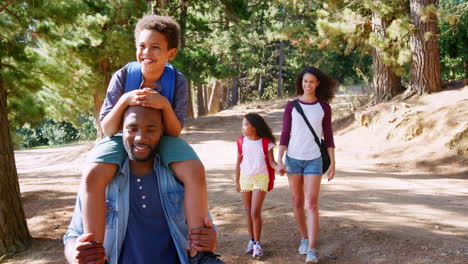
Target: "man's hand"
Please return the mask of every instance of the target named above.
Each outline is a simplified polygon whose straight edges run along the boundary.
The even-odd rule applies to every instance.
[[[189,242],[192,248],[193,248],[200,252],[214,252],[217,247],[217,233],[213,226],[213,225],[209,217],[205,217],[204,222],[204,227],[193,229],[189,232]]]
[[[105,264],[105,250],[102,244],[97,242],[92,241],[93,235],[92,233],[86,233],[88,234],[83,234],[77,238],[74,247],[72,254],[73,260],[72,264]]]

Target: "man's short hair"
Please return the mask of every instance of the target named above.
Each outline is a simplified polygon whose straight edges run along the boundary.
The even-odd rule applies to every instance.
[[[137,41],[140,33],[144,30],[151,30],[156,31],[162,34],[166,37],[168,44],[168,49],[178,48],[180,36],[180,27],[178,23],[174,21],[172,17],[168,16],[160,16],[150,14],[152,15],[146,15],[141,18],[138,22],[135,29],[135,41]]]

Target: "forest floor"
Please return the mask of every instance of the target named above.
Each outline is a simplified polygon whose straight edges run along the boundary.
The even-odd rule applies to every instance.
[[[410,264],[449,263],[468,264],[468,141],[468,87],[403,101],[394,101],[357,111],[353,115],[334,121],[337,167],[336,179],[328,183],[324,176],[320,196],[320,230],[318,244],[320,263],[386,264],[401,263]],[[286,99],[251,103],[223,111],[215,115],[192,120],[187,123],[182,137],[192,144],[205,165],[207,172],[210,209],[220,232],[218,252],[226,263],[304,263],[304,257],[296,252],[300,239],[293,217],[287,177],[277,176],[276,188],[267,195],[263,208],[263,234],[264,256],[258,261],[243,253],[248,238],[240,195],[235,191],[234,172],[236,153],[235,139],[241,135],[241,121],[244,114],[254,112],[262,114],[278,137],[281,128],[282,112]],[[80,180],[80,169],[91,144],[52,148],[16,151],[16,159],[23,205],[33,242],[31,249],[4,261],[4,263],[64,263],[62,239],[71,217]]]

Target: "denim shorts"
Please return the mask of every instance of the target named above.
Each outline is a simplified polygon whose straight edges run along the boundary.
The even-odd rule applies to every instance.
[[[300,160],[292,158],[286,155],[286,162],[285,160],[286,169],[287,173],[291,175],[293,174],[308,175],[322,175],[322,158],[320,157],[316,159],[310,160]]]

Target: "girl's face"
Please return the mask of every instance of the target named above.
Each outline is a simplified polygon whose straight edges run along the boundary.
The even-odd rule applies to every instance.
[[[311,94],[315,95],[315,93],[316,89],[319,84],[319,82],[318,78],[314,75],[310,73],[305,73],[302,80],[302,87],[304,91],[304,94]]]
[[[257,136],[257,134],[256,130],[246,118],[244,118],[242,123],[242,127],[243,135],[249,137],[253,137]]]

